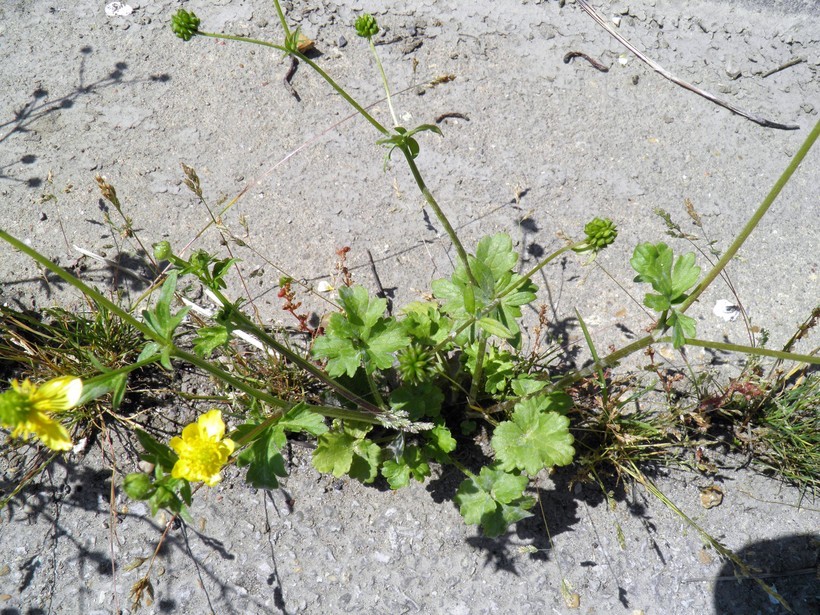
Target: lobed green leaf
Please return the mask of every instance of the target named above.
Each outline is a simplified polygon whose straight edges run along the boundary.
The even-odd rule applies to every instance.
[[[557,412],[548,410],[554,402],[548,396],[538,396],[518,403],[510,420],[502,422],[496,428],[490,443],[499,462],[499,467],[506,471],[521,470],[532,476],[544,468],[556,465],[568,465],[574,457],[573,437],[569,432],[569,419]]]

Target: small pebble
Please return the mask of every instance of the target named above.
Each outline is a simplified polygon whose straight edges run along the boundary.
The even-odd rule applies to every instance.
[[[348,42],[344,36],[340,36],[337,43],[339,48],[344,48],[348,43]]]

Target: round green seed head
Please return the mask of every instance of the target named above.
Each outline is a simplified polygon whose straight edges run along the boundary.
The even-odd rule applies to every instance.
[[[374,17],[369,14],[364,14],[355,20],[355,28],[358,36],[368,39],[376,35],[379,31],[378,25]]]
[[[597,252],[614,243],[618,233],[616,226],[611,220],[607,219],[596,218],[585,225],[584,230],[586,237],[586,241],[589,247]]]
[[[198,33],[198,28],[200,24],[200,20],[193,12],[189,12],[183,9],[179,9],[172,17],[171,23],[171,27],[174,34],[185,41],[189,40]]]

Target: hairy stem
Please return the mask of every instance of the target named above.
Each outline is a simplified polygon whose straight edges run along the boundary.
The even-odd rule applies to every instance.
[[[390,90],[386,75],[373,41],[372,37],[368,37],[369,44],[370,48],[380,72],[386,95],[387,101],[392,119],[393,119],[394,127],[399,126],[396,114],[392,103],[392,99]]]
[[[771,357],[783,360],[787,360],[805,363],[815,365],[820,365],[820,356],[800,354],[742,345],[707,340],[693,339],[687,338],[685,342],[687,346],[693,346],[724,351]],[[671,338],[666,337],[658,340],[660,342],[671,342]]]
[[[448,236],[453,244],[460,259],[465,267],[466,272],[472,284],[477,287],[479,286],[477,281],[472,272],[469,262],[467,253],[448,219],[428,188],[421,175],[420,171],[416,165],[412,154],[406,146],[399,146],[404,155],[416,183],[427,203],[431,208],[439,221],[443,225]]]
[[[487,339],[483,332],[479,332],[478,339],[478,346],[475,367],[468,397],[468,401],[470,405],[475,405],[480,385],[483,375],[484,359],[486,355],[487,343]]]

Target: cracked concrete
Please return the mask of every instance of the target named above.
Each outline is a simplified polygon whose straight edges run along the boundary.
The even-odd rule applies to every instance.
[[[595,3],[602,15],[620,17],[619,31],[669,71],[760,116],[801,127],[795,132],[762,128],[664,80],[628,53],[574,4],[554,1],[367,3],[285,2],[288,17],[316,42],[319,63],[385,122],[389,116],[372,59],[350,26],[360,10],[371,11],[382,25],[378,50],[395,91],[400,120],[409,127],[454,112],[439,124],[445,136],[421,135],[420,169],[468,247],[490,232],[510,232],[526,264],[563,245],[558,232],[577,237],[591,216],[612,216],[621,230],[618,243],[599,260],[608,273],[636,296],[628,259],[637,242],[665,239],[665,225],[652,211],[660,206],[686,225],[685,200],[702,215],[709,240],[724,250],[776,180],[819,117],[820,7],[812,0],[770,2],[660,1]],[[253,300],[271,324],[290,325],[276,295],[277,267],[310,284],[333,279],[337,248],[350,245],[349,263],[357,281],[373,289],[366,250],[373,252],[380,278],[398,306],[423,296],[433,279],[449,274],[455,257],[439,224],[427,210],[402,164],[384,170],[376,133],[304,65],[292,79],[299,103],[281,85],[287,65],[279,53],[200,37],[185,44],[170,33],[169,16],[179,6],[198,12],[204,29],[279,40],[278,23],[270,2],[259,0],[130,1],[132,15],[107,18],[102,0],[55,4],[14,0],[0,6],[0,209],[6,230],[100,286],[137,296],[141,285],[79,257],[74,245],[111,257],[123,252],[140,268],[139,247],[110,232],[93,177],[101,173],[113,184],[146,245],[164,238],[184,246],[210,219],[182,184],[181,161],[195,168],[213,207],[247,189],[224,222],[255,251],[237,249],[245,272],[262,271],[253,281]],[[679,519],[640,489],[616,490],[617,507],[610,512],[595,485],[570,492],[561,473],[540,480],[550,543],[539,513],[500,540],[486,540],[464,524],[449,499],[460,478],[447,473],[394,494],[317,475],[304,451],[295,450],[285,492],[267,494],[246,489],[235,469],[221,486],[198,495],[193,511],[197,525],[173,530],[161,555],[150,613],[643,613],[778,613],[780,608],[751,586],[716,579],[732,574]],[[95,449],[84,459],[67,458],[20,496],[0,520],[0,606],[4,613],[129,613],[128,589],[140,574],[125,567],[151,554],[163,523],[117,490],[118,525],[110,545],[110,466]],[[780,347],[817,303],[818,151],[813,151],[729,269],[731,278],[756,327],[768,329],[771,347]],[[707,511],[698,503],[704,477],[677,470],[659,472],[660,488],[712,534],[769,571],[810,567],[816,559],[818,514],[795,490],[746,469],[723,472],[724,503]],[[554,322],[569,322],[578,308],[600,347],[625,344],[651,322],[638,304],[603,272],[571,257],[537,280]],[[41,275],[34,263],[7,248],[0,262],[0,301],[18,307],[77,304],[77,296]],[[702,337],[744,343],[749,338],[740,320],[729,324],[711,314],[716,299],[732,299],[727,287],[716,284],[691,311]],[[817,577],[797,575],[774,580],[799,613],[817,612]],[[566,608],[559,588],[563,576],[580,596],[580,611]],[[611,68],[603,74],[582,60],[561,61],[569,50],[583,51]],[[725,358],[693,351],[692,361],[709,367]],[[208,232],[196,246],[219,250],[219,236]],[[456,77],[429,89],[420,85],[444,74]],[[802,62],[763,77],[796,57]],[[816,334],[796,350],[817,347]],[[584,345],[575,328],[568,343]]]

